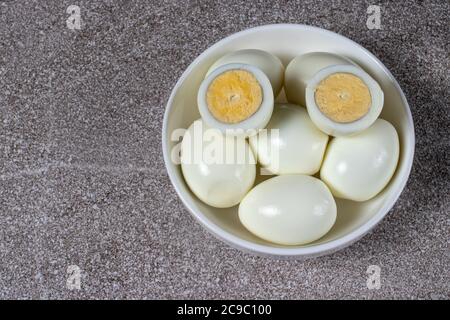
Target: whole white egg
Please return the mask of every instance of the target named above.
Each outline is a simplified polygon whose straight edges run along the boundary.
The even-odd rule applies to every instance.
[[[345,199],[357,201],[365,201],[374,197],[387,185],[394,173],[396,168],[399,156],[399,141],[397,133],[394,127],[388,122],[382,119],[377,119],[373,125],[367,129],[355,135],[335,138],[329,144],[321,170],[320,175],[321,179],[327,184],[334,196]]]
[[[328,232],[334,224],[336,219],[336,203],[331,193],[325,184],[317,178],[304,175],[285,175],[272,178],[261,183],[252,189],[242,201],[239,207],[239,218],[243,225],[252,233],[261,238],[271,242],[283,245],[300,245],[312,242],[320,238]]]
[[[280,59],[271,53],[257,49],[244,49],[229,53],[218,59],[208,70],[206,76],[221,66],[232,63],[245,64],[251,65],[256,67],[263,71],[269,79],[273,90],[274,98],[278,95],[282,88],[284,77],[284,67]]]
[[[249,137],[250,144],[260,164],[274,174],[307,174],[312,175],[319,171],[328,141],[328,136],[317,128],[311,120],[305,108],[296,105],[283,103],[275,105],[272,117],[265,129],[261,131],[256,135]]]
[[[240,138],[225,136],[217,129],[207,127],[203,121],[197,119],[188,129],[184,135],[181,145],[181,166],[183,175],[187,184],[193,193],[201,200],[205,203],[211,206],[221,208],[231,207],[238,204],[254,184],[256,172],[256,161],[248,144],[244,138]]]

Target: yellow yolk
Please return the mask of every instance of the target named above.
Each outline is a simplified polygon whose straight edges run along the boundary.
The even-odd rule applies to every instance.
[[[263,96],[262,88],[253,74],[244,70],[229,70],[219,75],[212,81],[207,90],[207,106],[212,115],[218,120],[225,123],[238,123],[249,118],[258,110],[261,105]]]
[[[317,87],[315,93],[315,100],[318,107],[323,114],[335,122],[346,123],[354,121],[359,119],[368,113],[371,103],[371,97],[370,92],[366,84],[358,77],[349,73],[335,73],[322,80]]]

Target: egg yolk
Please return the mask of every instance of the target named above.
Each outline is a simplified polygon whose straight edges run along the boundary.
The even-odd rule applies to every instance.
[[[246,70],[229,70],[219,75],[212,81],[207,90],[206,98],[208,108],[212,115],[218,120],[224,123],[238,123],[249,118],[260,108],[263,97],[262,88],[254,75]]]
[[[315,98],[316,104],[321,112],[333,121],[341,123],[348,123],[359,119],[368,113],[371,103],[371,97],[370,92],[366,84],[358,77],[349,73],[335,73],[322,80],[317,87],[315,93]]]

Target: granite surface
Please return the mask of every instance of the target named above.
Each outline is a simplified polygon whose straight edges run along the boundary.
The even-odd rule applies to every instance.
[[[362,298],[419,298],[446,299],[450,298],[449,240],[450,185],[449,98],[449,1],[443,1],[184,1],[18,1],[0,1],[0,298],[52,299],[59,298],[126,299],[193,298]],[[374,231],[352,246],[332,255],[302,262],[270,260],[243,253],[224,244],[202,229],[177,198],[166,174],[161,151],[161,129],[165,104],[177,79],[194,58],[219,39],[243,29],[271,23],[304,23],[329,29],[355,40],[377,55],[394,74],[406,94],[415,120],[417,144],[413,169],[407,187],[390,213]],[[381,5],[381,30],[369,30],[366,26],[367,8],[371,3]],[[81,30],[68,30],[66,8],[73,3],[81,8]],[[370,264],[381,266],[381,289],[368,290],[366,270]],[[68,290],[68,265],[78,265],[81,271],[81,290]]]

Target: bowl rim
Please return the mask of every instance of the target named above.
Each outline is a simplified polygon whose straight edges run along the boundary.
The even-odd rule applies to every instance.
[[[326,255],[344,248],[357,241],[370,231],[384,218],[394,205],[403,191],[411,172],[415,148],[415,136],[414,123],[409,105],[402,89],[392,74],[376,56],[356,42],[338,33],[318,27],[301,24],[284,24],[271,24],[248,28],[230,35],[218,41],[198,55],[180,76],[172,90],[165,109],[162,130],[162,147],[165,166],[172,184],[183,204],[202,226],[217,238],[233,247],[249,253],[275,258],[288,258],[299,259]],[[405,159],[406,170],[398,188],[391,194],[384,204],[373,217],[359,227],[340,238],[316,245],[301,247],[273,247],[255,243],[238,237],[222,229],[213,223],[204,215],[195,209],[193,201],[185,197],[179,186],[175,176],[175,167],[170,166],[171,161],[167,142],[168,135],[167,131],[169,114],[172,108],[174,98],[181,85],[199,61],[203,60],[211,51],[229,41],[244,35],[271,29],[282,29],[286,28],[303,29],[301,30],[319,32],[342,40],[349,41],[359,48],[385,72],[396,88],[405,107],[410,130],[406,131],[412,145]]]

